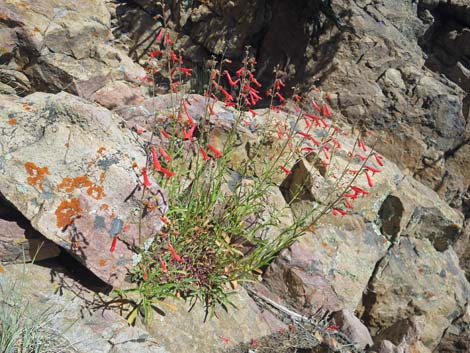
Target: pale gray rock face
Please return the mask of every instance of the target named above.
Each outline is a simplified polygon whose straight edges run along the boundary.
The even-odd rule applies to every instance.
[[[0,274],[0,289],[10,295],[14,293],[20,302],[23,302],[28,319],[42,319],[41,323],[45,329],[55,333],[51,337],[61,337],[67,343],[60,346],[68,353],[118,353],[131,352],[154,353],[169,353],[160,342],[156,341],[147,331],[141,328],[129,326],[126,320],[117,313],[109,310],[90,310],[90,304],[93,299],[93,293],[80,282],[69,278],[70,273],[64,274],[64,268],[54,262],[43,262],[41,266],[34,264],[8,265]]]
[[[1,115],[14,119],[14,124],[5,119],[0,122],[3,133],[0,138],[3,149],[0,159],[0,187],[3,194],[31,223],[33,227],[45,236],[74,255],[100,278],[113,286],[121,286],[132,256],[130,247],[139,243],[138,218],[140,196],[142,192],[141,168],[145,166],[145,154],[136,144],[136,137],[129,132],[118,127],[119,121],[111,112],[67,93],[53,94],[36,93],[20,100],[12,96],[0,96]],[[159,207],[148,213],[144,219],[140,237],[142,241],[160,229],[161,221],[159,217],[167,208],[165,193],[155,184],[148,192],[146,197],[158,201]],[[119,237],[115,252],[110,251],[112,241],[115,236]]]

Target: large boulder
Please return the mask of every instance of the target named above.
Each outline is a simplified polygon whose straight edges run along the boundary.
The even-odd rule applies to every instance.
[[[466,280],[463,272],[458,266],[458,259],[453,250],[449,249],[443,252],[438,252],[428,239],[406,238],[402,237],[379,263],[366,291],[363,298],[362,306],[359,310],[365,323],[374,335],[381,332],[380,339],[387,339],[399,345],[396,330],[390,329],[394,324],[397,328],[405,326],[398,321],[415,317],[420,319],[424,326],[419,338],[422,344],[431,350],[437,347],[441,338],[451,324],[466,312],[470,293],[470,285]]]
[[[33,227],[49,239],[69,251],[104,281],[114,286],[122,285],[132,254],[131,248],[158,231],[161,226],[160,216],[167,206],[166,196],[155,183],[152,188],[143,190],[141,184],[141,170],[146,164],[145,152],[137,147],[135,137],[130,132],[119,127],[119,120],[109,111],[67,93],[52,94],[36,93],[20,100],[12,96],[0,96],[0,114],[11,118],[0,122],[3,132],[0,139],[4,154],[0,157],[0,191],[31,223]],[[145,214],[143,220],[139,221],[141,202],[149,199],[160,206]],[[114,237],[119,237],[114,252],[111,249]]]
[[[3,2],[0,7],[4,20],[0,26],[1,33],[0,46],[3,50],[0,55],[5,66],[0,72],[0,82],[12,89],[7,93],[24,95],[32,91],[58,92],[65,91],[93,100],[93,94],[106,86],[119,82],[133,89],[145,74],[143,68],[136,64],[124,53],[113,46],[110,19],[110,13],[102,0],[88,0],[72,5],[67,1],[27,1]]]

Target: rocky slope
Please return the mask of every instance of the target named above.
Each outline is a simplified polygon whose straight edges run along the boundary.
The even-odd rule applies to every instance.
[[[320,309],[354,311],[373,336],[376,352],[465,352],[470,350],[469,282],[470,274],[470,173],[469,57],[470,9],[464,0],[448,3],[440,1],[334,0],[331,4],[345,26],[339,31],[326,11],[319,12],[318,2],[295,0],[166,1],[166,24],[184,52],[184,59],[195,66],[195,76],[202,80],[204,65],[211,55],[232,57],[235,68],[249,44],[258,62],[258,79],[269,84],[273,68],[279,65],[289,86],[297,85],[304,92],[321,85],[340,119],[360,129],[372,129],[379,141],[369,140],[388,160],[376,183],[373,193],[357,207],[361,210],[345,218],[326,217],[316,229],[280,255],[266,271],[263,282],[255,286],[256,292],[308,316]],[[37,258],[57,257],[59,245],[104,281],[115,286],[122,285],[131,254],[128,248],[135,241],[136,229],[129,229],[126,242],[119,242],[116,253],[103,252],[128,221],[136,202],[132,194],[138,179],[132,163],[142,164],[144,156],[137,141],[145,141],[146,135],[138,137],[131,131],[134,126],[152,127],[156,113],[169,108],[165,96],[150,99],[140,87],[147,51],[158,49],[159,8],[150,0],[119,1],[85,0],[74,5],[62,0],[0,1],[0,189],[4,206],[0,215],[0,251],[2,263],[16,261],[21,251],[17,241],[28,242],[30,258],[37,248],[39,232],[49,239]],[[125,339],[118,335],[119,325],[103,334],[103,351],[116,352],[132,349],[151,352],[218,351],[226,347],[225,336],[232,344],[273,333],[286,327],[267,310],[260,308],[244,290],[236,297],[242,310],[222,314],[220,318],[199,326],[201,310],[187,315],[185,305],[176,302],[177,312],[162,318],[148,332],[122,330]],[[154,189],[154,197],[162,197],[161,208],[147,216],[148,233],[160,227],[159,215],[165,210],[164,190]],[[58,214],[70,218],[75,206],[89,212],[77,221],[73,232],[61,223]],[[293,169],[293,178],[306,179],[305,159]],[[86,326],[103,327],[96,315],[81,322]],[[230,111],[219,105],[216,111],[220,119],[229,121]],[[282,183],[283,191],[294,187],[291,178]],[[38,282],[45,271],[32,268]],[[12,206],[31,222],[12,213]],[[80,352],[97,351],[83,344]],[[198,116],[198,105],[193,106],[192,116]],[[340,328],[354,338],[343,323]],[[240,158],[247,158],[241,147]],[[251,134],[242,143],[250,143]]]

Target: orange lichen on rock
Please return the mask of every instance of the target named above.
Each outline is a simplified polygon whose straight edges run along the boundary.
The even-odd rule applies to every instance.
[[[82,175],[74,178],[64,177],[61,184],[57,185],[58,190],[64,189],[67,192],[72,192],[76,189],[83,188],[87,188],[87,194],[94,198],[94,199],[98,200],[104,197],[105,195],[103,187],[94,184],[86,175]]]
[[[98,155],[100,155],[107,149],[104,147],[100,147],[97,152]]]
[[[58,227],[62,229],[69,225],[73,224],[74,220],[79,216],[82,210],[80,207],[80,202],[77,198],[73,198],[70,200],[66,200],[62,201],[58,208],[56,209],[55,214],[57,219],[56,223]]]
[[[94,199],[98,200],[102,199],[105,195],[104,190],[102,186],[95,185],[91,185],[87,190],[87,194],[94,198]]]
[[[100,259],[99,261],[99,265],[102,267],[106,265],[107,261],[106,259]]]
[[[64,188],[66,192],[73,192],[75,189],[80,188],[87,187],[91,187],[93,184],[86,175],[82,175],[74,178],[64,177],[61,184],[57,185],[57,188],[60,190]]]
[[[106,176],[106,171],[105,173],[104,171],[100,173],[99,181],[102,185],[104,183]]]
[[[43,190],[42,180],[43,180],[45,174],[50,175],[49,171],[47,166],[42,168],[37,166],[37,165],[32,162],[26,162],[25,164],[25,168],[27,172],[30,176],[27,178],[27,182],[31,185],[36,186],[41,190]]]
[[[10,120],[9,118],[8,124],[11,125],[15,125],[17,123],[17,119],[13,118],[11,118]]]
[[[100,206],[100,210],[105,211],[109,209],[109,205],[107,204],[103,204]]]

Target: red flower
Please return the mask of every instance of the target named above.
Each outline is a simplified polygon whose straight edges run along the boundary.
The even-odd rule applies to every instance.
[[[176,253],[176,251],[170,243],[168,245],[168,248],[171,253],[173,258],[177,261],[181,263],[185,261]]]
[[[187,117],[188,121],[187,119],[187,124],[190,125],[194,125],[194,121],[191,116],[188,110],[187,104],[186,101],[183,101],[183,108]]]
[[[278,92],[277,91],[276,95],[279,99],[282,103],[285,99],[279,92]]]
[[[328,117],[332,117],[332,113],[328,105],[327,104],[323,104],[321,108],[321,112],[322,116],[328,118]]]
[[[166,132],[165,130],[161,129],[160,131],[163,136],[168,139],[171,138],[171,135]]]
[[[112,240],[112,243],[110,248],[110,252],[114,252],[116,247],[117,241],[117,236],[114,236]]]
[[[168,161],[172,161],[172,158],[160,145],[159,150],[160,154]]]
[[[143,272],[143,279],[145,282],[148,278],[147,272],[145,268]]]
[[[190,68],[186,68],[180,67],[178,68],[177,69],[177,70],[185,74],[187,78],[188,77],[191,76],[192,72],[192,69]]]
[[[345,211],[340,209],[334,208],[332,210],[332,214],[336,216],[341,215],[341,216],[348,215],[348,212]]]
[[[363,167],[365,168],[372,172],[374,176],[375,174],[376,173],[380,173],[381,171],[381,170],[371,167],[366,165],[366,166]]]
[[[160,258],[159,257],[159,262],[162,268],[162,271],[166,273],[168,271],[167,268],[167,267],[164,261]]]
[[[221,152],[216,148],[210,144],[208,144],[207,147],[213,152],[217,159],[217,157],[222,157],[223,155],[223,153]]]
[[[155,58],[157,56],[162,54],[162,51],[158,50],[154,50],[156,51],[152,51],[147,54],[153,58]]]
[[[154,167],[157,171],[161,169],[161,166],[158,160],[158,159],[155,147],[153,145],[151,148],[151,152],[154,165]],[[145,174],[146,176],[147,175],[147,171],[145,169]],[[144,175],[144,180],[145,178],[145,176]],[[144,171],[143,172],[144,174]]]
[[[208,104],[209,114],[212,115],[216,115],[216,113],[215,113],[211,104]]]
[[[344,199],[344,203],[346,208],[353,209],[353,206],[352,205],[348,200]]]
[[[166,34],[165,43],[163,44],[169,45],[167,44],[171,44],[173,43],[171,39],[170,34],[168,31]]]
[[[150,187],[151,185],[151,183],[148,177],[146,168],[143,168],[142,171],[144,182],[144,186],[146,187]]]
[[[169,178],[175,175],[176,175],[176,173],[167,169],[163,167],[161,167],[159,171],[166,175],[167,178]]]
[[[205,150],[201,147],[199,147],[201,153],[203,157],[204,161],[208,161],[210,158],[207,154]]]
[[[357,158],[358,157],[363,161],[364,161],[368,158],[365,156],[360,154],[356,154]]]
[[[367,170],[365,173],[369,187],[373,187],[373,182],[370,175],[369,174]]]
[[[321,109],[319,105],[313,100],[312,99],[312,104],[313,106],[317,111],[321,111]]]
[[[327,329],[327,331],[336,331],[340,329],[341,328],[337,325],[330,325]]]
[[[238,79],[235,81],[234,82],[227,70],[224,71],[224,72],[228,81],[230,86],[235,86],[239,83],[240,79]]]
[[[230,341],[230,339],[226,337],[220,336],[220,337],[224,344],[228,344]]]
[[[287,175],[288,175],[292,173],[291,170],[288,169],[284,166],[279,166],[282,171]]]
[[[194,131],[196,127],[195,123],[188,131],[184,130],[183,133],[184,139],[192,140]]]
[[[285,87],[285,84],[281,81],[283,80],[277,79],[275,82],[275,90],[278,91],[283,87]]]
[[[380,156],[382,155],[374,154],[374,158],[375,156],[376,161],[379,165],[380,166],[384,166],[382,159],[384,157]]]
[[[162,27],[159,32],[156,38],[156,42],[160,42],[164,34],[164,28]]]
[[[350,187],[355,193],[361,195],[359,194],[367,195],[370,193],[361,188],[356,186],[350,186]]]

